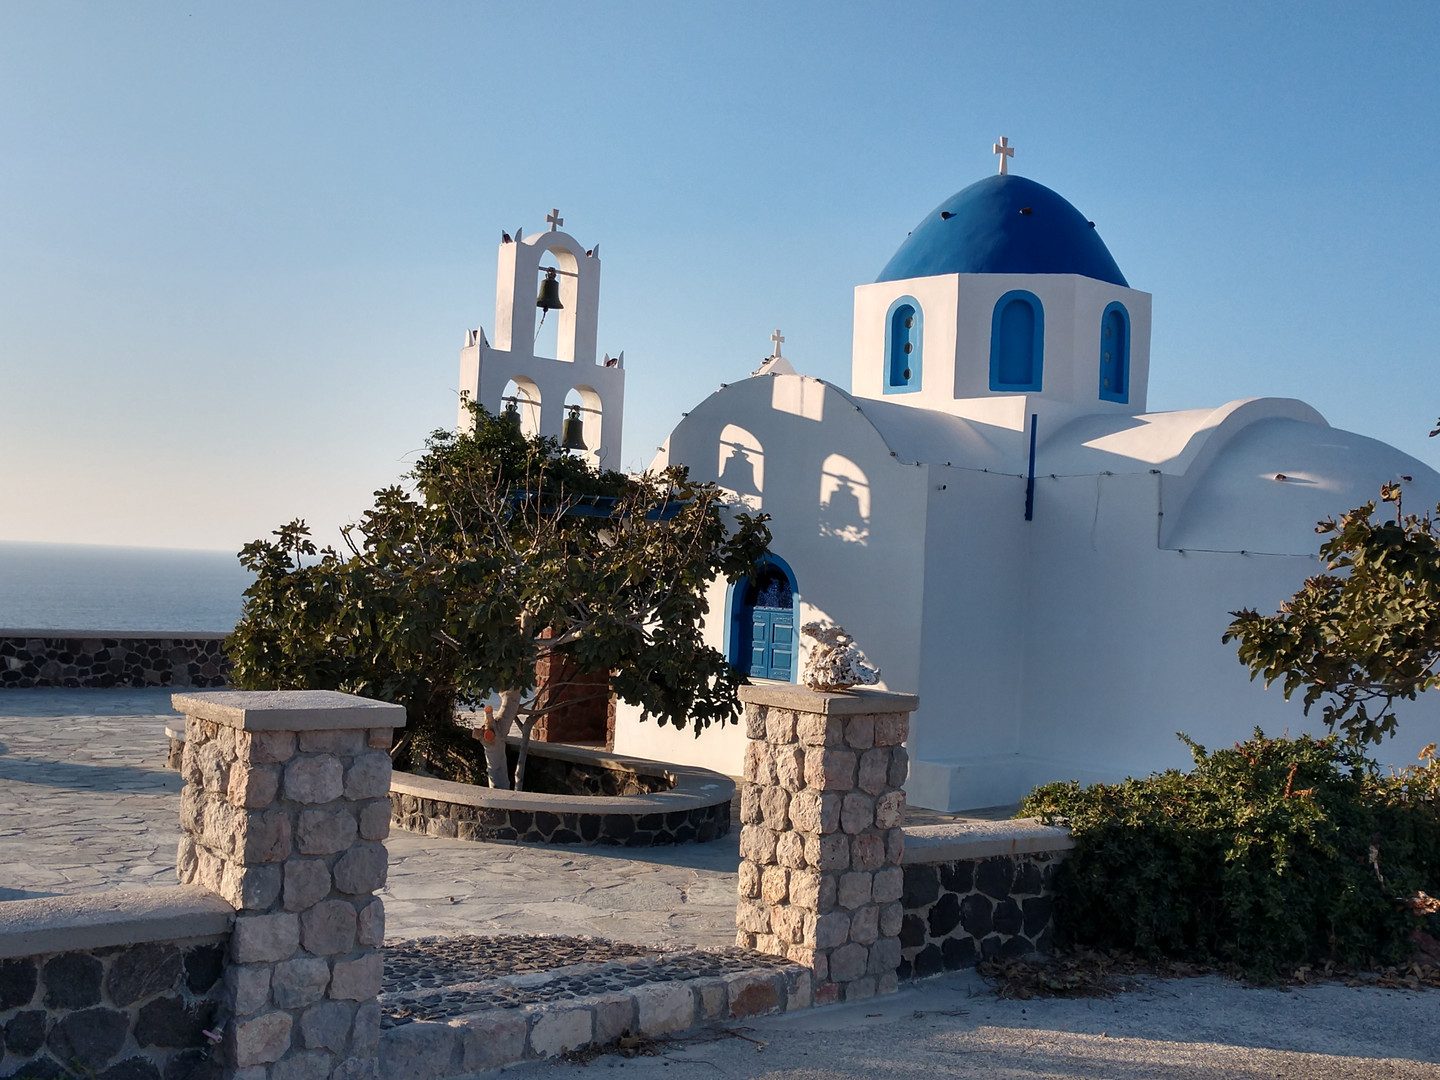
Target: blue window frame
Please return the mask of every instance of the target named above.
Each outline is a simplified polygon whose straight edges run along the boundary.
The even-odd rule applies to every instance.
[[[992,318],[990,369],[990,390],[995,391],[1038,391],[1042,390],[1044,324],[1043,307],[1038,297],[1026,290],[1012,290],[1001,296],[995,306]]]
[[[797,591],[794,575],[783,561],[771,554],[761,565],[754,575],[731,586],[729,597],[730,631],[728,658],[733,665],[754,678],[794,681],[797,670]]]
[[[1127,309],[1120,302],[1112,302],[1106,308],[1101,319],[1099,395],[1101,400],[1127,404],[1129,389],[1130,347],[1130,322]]]
[[[914,297],[907,296],[899,298],[891,305],[886,320],[886,345],[884,394],[917,392],[921,388],[922,370],[922,312],[918,301]]]

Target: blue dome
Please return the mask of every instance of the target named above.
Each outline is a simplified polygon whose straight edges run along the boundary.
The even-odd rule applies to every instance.
[[[1064,198],[1047,187],[1021,176],[993,175],[963,189],[936,208],[913,231],[878,276],[878,282],[955,273],[1078,274],[1128,288],[1127,281],[1092,224]]]

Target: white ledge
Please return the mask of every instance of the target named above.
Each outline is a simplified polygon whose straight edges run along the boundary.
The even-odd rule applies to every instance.
[[[12,639],[16,638],[37,639],[96,640],[100,639],[125,640],[222,640],[230,636],[228,632],[218,631],[176,631],[46,628],[0,628],[0,639]]]
[[[246,731],[296,731],[403,728],[406,720],[404,706],[333,691],[309,690],[281,691],[223,691],[173,694],[172,707],[176,712]]]
[[[800,685],[776,682],[761,682],[740,686],[738,693],[740,702],[824,715],[848,715],[910,713],[918,707],[918,696],[859,687],[845,691],[827,692],[816,691]]]
[[[731,801],[736,787],[730,778],[706,769],[625,756],[602,750],[532,741],[529,753],[533,757],[549,757],[595,767],[608,767],[632,771],[639,775],[671,779],[673,786],[666,791],[630,796],[584,796],[498,789],[419,776],[403,771],[392,771],[391,792],[467,806],[559,813],[642,815],[695,809]],[[506,742],[517,747],[519,740],[512,736]]]
[[[908,826],[904,828],[905,845],[901,864],[936,864],[983,858],[1072,850],[1076,844],[1067,829],[1043,825],[1036,818],[1000,821],[982,821],[926,826]]]
[[[0,959],[46,955],[114,946],[215,937],[229,934],[235,917],[232,907],[220,897],[201,886],[177,886],[72,896],[60,896],[0,902]]]

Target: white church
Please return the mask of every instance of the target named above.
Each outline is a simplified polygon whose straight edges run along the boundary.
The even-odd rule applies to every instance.
[[[1221,636],[1235,608],[1273,609],[1319,568],[1315,522],[1375,498],[1382,483],[1404,478],[1410,506],[1440,502],[1440,473],[1381,441],[1337,429],[1299,399],[1261,398],[1168,413],[1147,412],[1152,297],[1131,287],[1092,223],[1058,193],[1006,169],[1009,147],[1000,143],[1001,171],[952,195],[918,224],[872,283],[855,288],[852,370],[849,390],[794,371],[776,331],[774,356],[750,377],[731,382],[692,408],[671,434],[652,467],[684,462],[695,479],[719,482],[739,505],[771,515],[773,561],[754,581],[712,586],[706,637],[752,678],[795,681],[806,651],[797,629],[814,620],[844,625],[882,675],[881,687],[919,694],[909,739],[911,805],[952,810],[1009,804],[1047,780],[1111,781],[1191,763],[1177,730],[1212,748],[1247,737],[1257,724],[1271,734],[1323,730],[1321,718],[1252,681]],[[495,343],[473,330],[462,355],[460,388],[494,411],[517,407],[526,430],[561,436],[596,462],[618,462],[624,372],[620,362],[594,356],[599,258],[559,230],[556,212],[550,230],[501,244]],[[619,704],[615,750],[740,773],[744,740],[740,727],[713,728],[699,735],[661,727]],[[535,286],[551,253],[562,305],[556,358],[534,357]],[[1440,732],[1435,701],[1402,706],[1400,735],[1379,750],[1381,759],[1405,764]]]

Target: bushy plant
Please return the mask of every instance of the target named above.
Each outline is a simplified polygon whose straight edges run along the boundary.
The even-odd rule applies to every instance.
[[[690,480],[682,467],[636,476],[599,470],[565,453],[553,438],[527,438],[516,426],[472,405],[475,424],[469,432],[435,431],[409,477],[413,486],[377,490],[375,506],[344,531],[347,550],[317,549],[302,521],[244,547],[240,560],[255,574],[239,624],[227,644],[236,685],[248,689],[334,689],[404,704],[408,723],[394,753],[399,766],[432,767],[457,779],[477,779],[485,770],[469,730],[455,723],[456,704],[474,706],[497,694],[495,739],[485,747],[490,783],[507,787],[503,737],[517,724],[523,736],[517,783],[523,779],[524,747],[539,718],[576,700],[554,677],[537,687],[537,661],[553,658],[551,669],[610,673],[610,690],[659,723],[700,729],[735,717],[742,674],[702,638],[708,584],[720,574],[735,580],[753,570],[770,540],[763,515],[729,515],[722,490]]]
[[[1396,775],[1382,775],[1357,747],[1334,736],[1268,739],[1259,730],[1246,742],[1213,753],[1181,736],[1193,753],[1195,766],[1113,784],[1054,783],[1037,788],[1023,803],[1021,813],[1068,826],[1078,845],[1057,877],[1057,935],[1067,944],[1133,951],[1148,957],[1227,965],[1263,980],[1303,964],[1330,961],[1349,967],[1398,962],[1406,955],[1422,918],[1405,902],[1420,892],[1440,893],[1440,768],[1432,756]]]
[[[1382,486],[1381,501],[1394,505],[1394,517],[1376,521],[1374,501],[1317,524],[1316,532],[1330,537],[1319,548],[1327,572],[1313,576],[1273,615],[1262,615],[1252,608],[1235,611],[1222,641],[1236,641],[1240,661],[1268,686],[1279,680],[1286,700],[1302,687],[1305,713],[1320,701],[1324,724],[1355,742],[1379,744],[1397,729],[1396,703],[1440,685],[1440,517],[1403,514],[1401,482]]]

